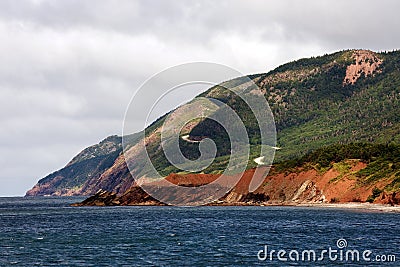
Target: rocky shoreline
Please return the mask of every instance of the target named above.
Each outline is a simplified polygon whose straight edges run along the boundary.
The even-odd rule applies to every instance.
[[[329,208],[334,209],[344,209],[365,210],[383,212],[400,212],[400,205],[381,204],[365,203],[350,202],[346,203],[322,203],[318,204],[302,203],[295,206],[304,207]]]
[[[366,203],[357,202],[335,203],[298,202],[290,201],[285,202],[271,201],[244,201],[228,202],[221,200],[207,204],[206,206],[280,206],[305,207],[335,209],[363,210],[367,210],[375,212],[400,212],[400,205],[388,204],[376,204],[365,202]],[[115,193],[100,190],[94,195],[79,203],[75,203],[71,205],[75,207],[94,206],[100,207],[113,206],[169,206],[156,200],[139,189],[137,189],[135,198],[129,197],[126,194],[119,196]]]
[[[349,167],[346,173],[340,172],[333,167],[321,174],[314,169],[307,169],[299,168],[289,173],[276,172],[272,170],[258,189],[253,192],[249,192],[249,185],[256,169],[247,170],[232,189],[226,188],[222,182],[214,184],[219,189],[228,192],[217,200],[207,204],[214,206],[313,206],[327,208],[340,208],[385,210],[392,209],[396,210],[400,202],[400,195],[395,192],[387,192],[377,188],[384,188],[389,181],[372,184],[360,184],[354,177],[353,173],[365,168],[367,164],[357,160],[346,161]],[[74,204],[74,206],[118,206],[141,205],[168,205],[170,199],[179,200],[175,203],[188,203],[193,206],[204,205],[204,203],[196,202],[196,195],[189,193],[184,195],[161,183],[146,183],[146,189],[157,188],[159,194],[167,197],[157,200],[144,191],[143,186],[135,184],[122,193],[115,192],[105,189],[98,190],[94,195],[79,203]],[[218,175],[206,174],[188,174],[184,175],[170,174],[166,179],[173,184],[186,187],[195,187],[210,183],[220,178],[218,181],[224,181]]]

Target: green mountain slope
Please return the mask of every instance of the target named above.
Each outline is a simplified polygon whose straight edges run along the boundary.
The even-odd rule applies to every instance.
[[[386,142],[394,142],[399,141],[399,119],[397,115],[400,108],[400,57],[398,52],[387,54],[376,55],[383,60],[379,70],[367,77],[362,76],[353,84],[343,84],[348,66],[354,63],[353,51],[345,51],[326,56],[293,62],[280,67],[268,74],[259,74],[257,82],[263,89],[273,111],[278,132],[278,146],[283,148],[278,153],[278,160],[303,154],[314,148],[336,143],[347,143],[357,141]]]

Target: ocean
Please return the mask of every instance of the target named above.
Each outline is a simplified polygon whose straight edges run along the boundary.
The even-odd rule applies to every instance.
[[[288,207],[163,207],[150,206],[138,207],[70,207],[70,203],[79,202],[82,198],[0,198],[0,266],[252,266],[400,266],[400,213],[383,213],[364,210],[350,210],[326,208]]]

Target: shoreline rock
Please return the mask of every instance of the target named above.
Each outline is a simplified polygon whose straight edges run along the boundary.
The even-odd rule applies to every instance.
[[[309,202],[305,201],[303,202],[287,201],[271,201],[258,194],[249,193],[249,195],[242,201],[235,201],[231,202],[220,200],[202,206],[260,206],[272,207],[276,206],[281,207],[300,207],[321,208],[336,209],[359,210],[365,210],[377,212],[400,212],[400,205],[377,203],[360,202],[326,203]],[[79,203],[72,204],[71,206],[78,207],[97,206],[95,207],[130,206],[170,206],[156,200],[150,196],[139,187],[138,186],[129,190],[130,193],[119,196],[115,193],[109,192],[104,190],[100,190],[94,195]],[[254,199],[250,197],[254,195]]]

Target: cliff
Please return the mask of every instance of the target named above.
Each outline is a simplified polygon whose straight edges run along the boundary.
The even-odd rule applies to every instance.
[[[400,203],[400,146],[390,145],[371,145],[359,143],[355,144],[329,146],[310,153],[299,159],[285,162],[274,166],[259,188],[253,192],[248,191],[250,181],[256,169],[250,169],[245,172],[235,187],[224,196],[209,205],[287,205],[321,203],[332,203],[365,202],[396,205]],[[144,192],[142,188],[135,184],[122,195],[102,191],[78,205],[102,206],[107,205],[158,205],[162,204]],[[187,174],[183,175],[171,174],[165,178],[176,185],[197,187],[212,182],[221,177],[217,174]],[[183,200],[189,203],[195,195],[173,195],[174,198],[188,198]],[[169,188],[165,188],[167,194],[171,195]],[[154,183],[154,187],[161,184]]]

